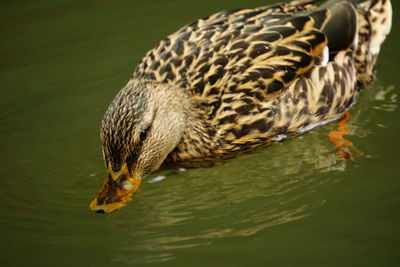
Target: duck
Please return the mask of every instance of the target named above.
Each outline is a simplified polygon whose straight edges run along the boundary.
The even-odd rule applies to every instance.
[[[99,213],[112,212],[127,204],[145,177],[167,162],[178,163],[196,161],[212,161],[264,146],[287,137],[299,135],[315,127],[341,118],[355,102],[361,90],[374,79],[375,67],[380,48],[391,28],[392,12],[390,0],[369,0],[358,4],[349,0],[332,0],[320,5],[317,0],[295,0],[289,2],[254,8],[227,10],[205,17],[183,27],[160,42],[144,56],[137,66],[128,82],[118,93],[106,111],[101,123],[100,133],[104,162],[108,175],[96,197],[90,204],[91,209]]]

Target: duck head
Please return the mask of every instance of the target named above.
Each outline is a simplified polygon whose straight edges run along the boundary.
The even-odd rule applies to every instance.
[[[117,95],[106,112],[102,121],[100,133],[104,160],[108,175],[104,182],[103,186],[94,200],[90,204],[91,209],[100,213],[113,211],[125,205],[130,200],[132,195],[138,188],[143,178],[150,173],[158,169],[168,155],[178,144],[184,132],[188,106],[187,97],[181,91],[167,85],[151,81],[131,80]]]

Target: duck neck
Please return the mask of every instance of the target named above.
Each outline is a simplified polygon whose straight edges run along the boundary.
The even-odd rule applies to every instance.
[[[176,162],[190,160],[202,159],[211,157],[218,145],[215,139],[215,132],[214,128],[200,117],[196,116],[189,116],[187,122],[187,126],[180,142],[171,155],[172,160]]]
[[[183,124],[177,125],[174,129],[176,134],[180,135],[180,139],[175,147],[168,155],[166,160],[170,162],[179,162],[206,158],[212,155],[214,150],[218,147],[217,143],[214,138],[216,131],[207,118],[203,105],[197,104],[195,99],[190,94],[188,91],[176,86],[152,81],[143,81],[147,84],[146,88],[151,88],[150,93],[152,95],[151,99],[156,99],[158,109],[163,116],[167,116],[171,111],[175,114],[179,113],[179,117],[183,119]]]
[[[208,120],[206,115],[204,114],[204,110],[196,107],[191,98],[187,96],[187,102],[185,105],[185,113],[186,117],[185,124],[186,127],[180,141],[174,150],[169,154],[168,159],[173,162],[180,162],[190,160],[202,159],[211,157],[218,146],[218,143],[215,139],[216,130],[215,129]]]

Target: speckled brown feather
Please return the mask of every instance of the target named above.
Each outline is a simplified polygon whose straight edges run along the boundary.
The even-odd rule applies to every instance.
[[[148,52],[135,71],[133,78],[143,77],[165,83],[170,83],[189,90],[194,94],[203,97],[219,98],[227,89],[231,91],[248,86],[262,86],[268,95],[278,93],[296,77],[310,68],[313,63],[313,56],[318,55],[326,40],[322,34],[314,29],[312,18],[305,16],[293,17],[289,14],[296,11],[304,11],[310,8],[309,5],[303,6],[294,6],[286,4],[266,8],[234,10],[221,12],[188,25],[159,43],[156,48]]]
[[[196,158],[214,157],[262,145],[284,136],[289,136],[307,130],[317,123],[339,117],[354,101],[358,93],[356,82],[363,83],[371,80],[372,70],[369,64],[375,65],[375,58],[368,55],[368,50],[373,34],[374,25],[369,17],[370,6],[360,6],[358,12],[358,31],[360,35],[358,46],[354,45],[335,52],[328,64],[321,65],[322,53],[328,43],[328,39],[324,32],[324,26],[332,19],[344,19],[339,16],[331,18],[330,8],[318,9],[312,1],[300,1],[253,9],[243,9],[220,12],[186,26],[168,37],[147,53],[134,72],[131,80],[150,80],[171,85],[186,91],[192,101],[198,122],[193,122],[174,151],[169,156],[169,160],[180,161]],[[350,4],[346,3],[347,10],[354,10]],[[389,4],[389,0],[376,1]]]

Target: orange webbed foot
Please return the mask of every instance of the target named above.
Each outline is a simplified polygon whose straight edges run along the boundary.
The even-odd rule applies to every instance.
[[[364,154],[363,152],[356,148],[352,142],[344,138],[344,135],[346,135],[349,133],[349,129],[347,123],[350,117],[350,113],[349,112],[345,112],[342,118],[338,121],[337,125],[336,130],[332,131],[328,134],[328,137],[331,143],[338,148],[341,159],[345,161],[349,160],[354,161],[354,158],[352,152],[348,149],[350,148],[356,152],[357,156],[361,157],[365,155]]]

